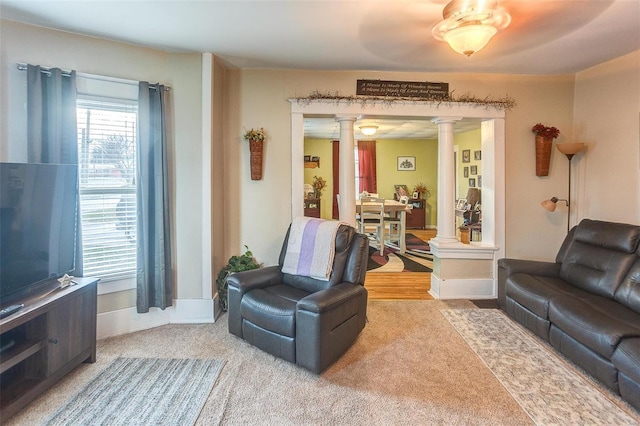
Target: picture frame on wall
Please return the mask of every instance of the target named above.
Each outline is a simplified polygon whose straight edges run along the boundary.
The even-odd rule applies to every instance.
[[[469,167],[464,167],[463,171],[465,179],[466,178],[470,177],[469,176]]]
[[[481,187],[482,185],[482,177],[483,176],[479,175],[477,177],[477,183],[478,187]]]
[[[474,160],[481,160],[481,150],[477,150],[475,151],[474,152]]]
[[[469,178],[469,187],[472,188],[476,187],[476,179],[474,178]]]
[[[311,160],[311,156],[307,155],[304,156],[304,161],[306,162],[310,162]]]
[[[414,156],[398,156],[397,159],[397,170],[400,171],[415,171],[416,169],[416,157]]]
[[[462,163],[470,163],[470,150],[468,149],[462,151]]]
[[[477,175],[477,166],[475,165],[471,166],[470,165],[470,169],[471,175]]]

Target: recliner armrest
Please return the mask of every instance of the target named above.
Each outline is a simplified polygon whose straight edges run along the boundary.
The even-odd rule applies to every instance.
[[[227,280],[228,287],[237,290],[242,294],[254,289],[267,287],[281,283],[283,275],[278,265],[230,274]]]
[[[345,302],[352,298],[359,296],[366,291],[363,286],[358,284],[346,283],[342,283],[324,290],[313,293],[297,302],[297,309],[316,313],[320,313],[328,311]]]

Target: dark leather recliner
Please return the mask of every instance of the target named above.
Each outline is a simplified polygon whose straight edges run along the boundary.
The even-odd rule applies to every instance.
[[[255,346],[269,353],[317,373],[321,372],[341,357],[353,343],[364,327],[366,320],[367,292],[364,286],[368,257],[368,239],[350,226],[340,224],[336,238],[334,263],[329,281],[323,281],[308,277],[287,274],[281,272],[285,257],[290,230],[286,234],[277,265],[233,274],[228,279],[228,320],[229,332],[238,336]]]

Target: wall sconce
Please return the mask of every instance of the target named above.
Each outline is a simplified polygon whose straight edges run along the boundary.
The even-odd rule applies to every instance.
[[[567,233],[569,232],[570,226],[571,190],[571,165],[573,156],[584,148],[584,143],[565,143],[561,144],[556,144],[556,148],[562,153],[565,154],[569,162],[568,177],[568,199],[560,199],[555,196],[548,200],[544,200],[541,204],[541,206],[550,212],[554,212],[557,206],[557,201],[565,201],[567,208]]]
[[[366,136],[371,136],[375,134],[378,128],[378,126],[371,125],[368,125],[364,126],[360,126],[359,128],[362,134]]]
[[[511,15],[503,8],[498,6],[496,0],[454,0],[447,4],[443,11],[444,20],[435,25],[432,30],[432,35],[435,39],[447,42],[454,51],[464,55],[469,56],[483,48],[498,31],[507,27],[511,21]]]

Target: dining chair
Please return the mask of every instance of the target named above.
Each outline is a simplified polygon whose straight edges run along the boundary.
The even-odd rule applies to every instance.
[[[385,217],[385,224],[389,224],[389,229],[388,238],[389,242],[395,242],[399,243],[401,238],[401,212],[394,212],[394,215],[392,216]],[[407,205],[409,200],[409,196],[401,196],[399,200],[400,203]]]
[[[361,198],[360,218],[358,219],[359,231],[361,233],[366,234],[365,228],[376,228],[375,238],[379,245],[380,256],[383,256],[384,252],[385,217],[384,210],[385,199],[381,198]]]

